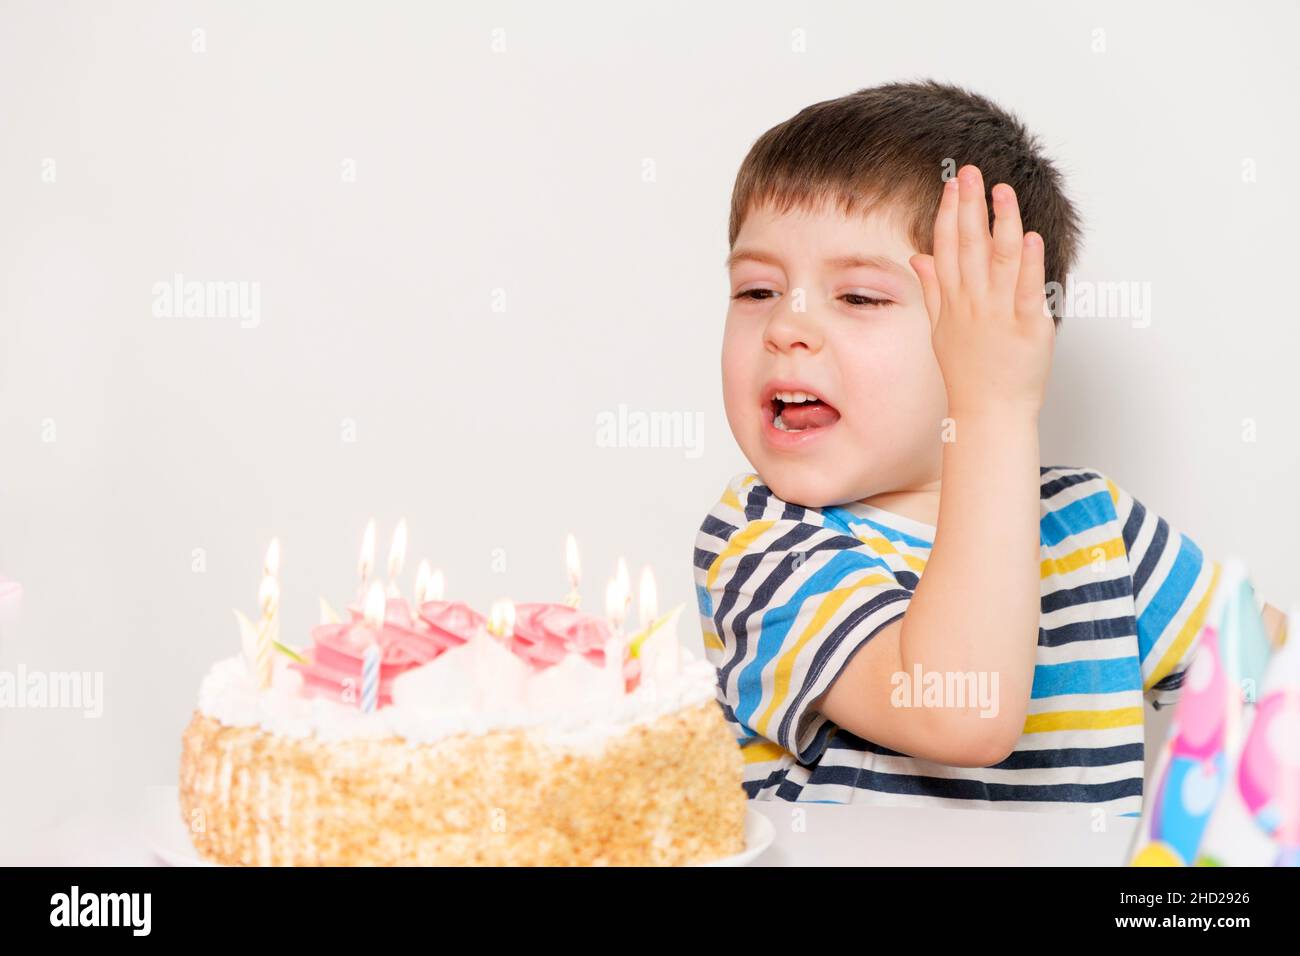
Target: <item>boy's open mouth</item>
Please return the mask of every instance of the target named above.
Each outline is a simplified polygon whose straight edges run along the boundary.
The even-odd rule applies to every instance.
[[[778,390],[769,392],[766,404],[774,428],[786,432],[798,432],[831,426],[840,419],[840,414],[836,409],[815,394],[809,392]]]

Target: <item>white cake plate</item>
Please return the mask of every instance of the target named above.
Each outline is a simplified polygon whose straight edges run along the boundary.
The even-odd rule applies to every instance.
[[[202,859],[194,849],[189,832],[180,816],[178,790],[176,786],[151,788],[144,815],[146,840],[152,852],[166,864],[174,866],[209,866],[218,865]],[[700,865],[733,867],[746,866],[772,844],[775,833],[771,820],[747,805],[745,823],[745,849],[738,854]]]

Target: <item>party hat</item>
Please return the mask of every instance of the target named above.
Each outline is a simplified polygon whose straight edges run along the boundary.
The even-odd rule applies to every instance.
[[[1197,857],[1198,865],[1300,866],[1300,605],[1292,606],[1285,626],[1282,646],[1275,652],[1262,681],[1260,697],[1245,742],[1230,774],[1227,787],[1211,819]]]
[[[1225,562],[1191,663],[1187,670],[1168,735],[1156,762],[1130,862],[1134,865],[1188,865],[1194,861],[1204,832],[1227,781],[1228,770],[1241,748],[1269,650],[1268,643],[1244,563],[1232,555]]]

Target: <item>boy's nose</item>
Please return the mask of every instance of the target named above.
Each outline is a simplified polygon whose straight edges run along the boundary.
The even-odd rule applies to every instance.
[[[769,348],[781,351],[788,351],[801,347],[813,352],[821,348],[823,338],[818,318],[812,309],[808,306],[804,297],[793,294],[782,298],[769,315],[765,331],[765,342]]]

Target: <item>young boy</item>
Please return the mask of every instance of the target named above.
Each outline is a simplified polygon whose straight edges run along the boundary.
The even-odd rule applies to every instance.
[[[735,476],[699,528],[693,562],[707,654],[718,669],[718,698],[743,748],[750,798],[1039,810],[1096,808],[1135,816],[1143,804],[1143,698],[1158,706],[1174,701],[1220,574],[1220,565],[1097,469],[1040,465],[1037,428],[1060,313],[1048,310],[1045,284],[1062,283],[1073,262],[1081,230],[1058,173],[1020,122],[985,98],[952,86],[921,82],[889,84],[811,106],[759,137],[739,170],[731,206],[730,303],[722,347],[724,399],[731,431],[757,473]],[[1266,604],[1265,625],[1275,634],[1282,615]]]

